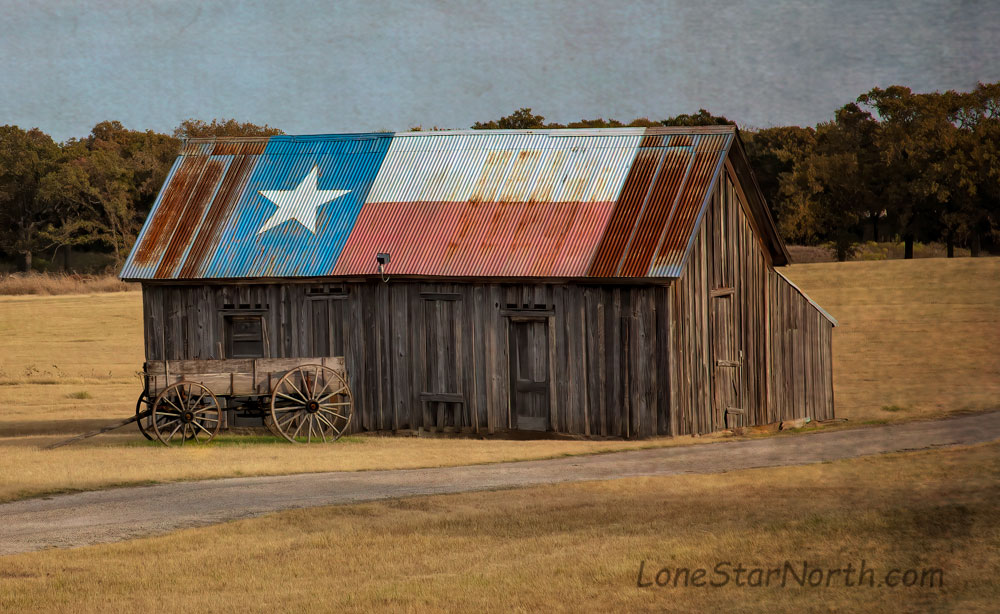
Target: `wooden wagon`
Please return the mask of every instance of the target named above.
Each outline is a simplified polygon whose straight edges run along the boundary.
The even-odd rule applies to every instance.
[[[144,363],[144,389],[137,402],[135,420],[144,436],[167,445],[189,442],[206,443],[217,435],[229,415],[238,415],[261,418],[272,432],[292,442],[324,442],[336,440],[348,429],[353,411],[353,400],[342,357],[215,359],[151,361]]]

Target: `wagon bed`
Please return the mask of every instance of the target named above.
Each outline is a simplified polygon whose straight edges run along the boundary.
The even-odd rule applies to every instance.
[[[342,357],[310,357],[304,358],[210,359],[175,360],[163,361],[156,360],[145,362],[143,368],[147,394],[153,398],[170,385],[183,381],[197,381],[219,396],[264,396],[272,394],[273,386],[285,373],[304,365],[322,365],[340,373],[344,373],[344,361]]]
[[[205,443],[214,438],[226,420],[226,413],[264,418],[264,423],[273,433],[293,442],[332,441],[340,437],[348,428],[353,410],[353,399],[342,357],[306,357],[301,358],[198,359],[190,360],[154,360],[143,363],[144,389],[136,404],[136,420],[143,435],[168,445],[188,442]]]

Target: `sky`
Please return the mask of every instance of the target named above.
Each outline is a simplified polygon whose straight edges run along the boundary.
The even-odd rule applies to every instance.
[[[598,117],[659,119],[704,108],[748,126],[809,125],[829,120],[836,109],[873,87],[904,84],[918,91],[973,88],[978,81],[1000,81],[1000,1],[863,0],[750,2],[615,0],[474,1],[280,1],[0,0],[0,123],[40,128],[59,140],[85,136],[98,121],[119,120],[128,128],[170,132],[184,119],[234,118],[277,127],[294,134],[405,130],[413,126],[463,128],[528,106],[551,121],[563,122]]]

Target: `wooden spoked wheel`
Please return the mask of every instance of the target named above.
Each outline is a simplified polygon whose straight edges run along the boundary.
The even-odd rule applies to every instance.
[[[154,402],[151,418],[152,427],[157,439],[166,445],[177,444],[183,445],[187,440],[199,443],[207,443],[215,437],[221,426],[221,408],[215,395],[206,387],[199,383],[182,381],[169,386],[160,393]]]
[[[152,416],[148,416],[144,418],[137,419],[136,423],[142,435],[148,440],[153,440],[154,436],[152,433]],[[144,390],[137,399],[135,414],[137,416],[144,411],[149,408],[149,400]]]
[[[157,440],[153,424],[153,415],[137,419],[136,422],[141,434],[148,440]],[[140,395],[136,403],[136,416],[152,407],[152,403],[144,391]],[[169,417],[161,415],[159,419],[162,422],[169,420]]]
[[[273,389],[271,401],[271,422],[274,429],[291,442],[333,441],[339,438],[349,427],[353,409],[353,397],[347,382],[341,373],[322,365],[303,365],[286,373]]]

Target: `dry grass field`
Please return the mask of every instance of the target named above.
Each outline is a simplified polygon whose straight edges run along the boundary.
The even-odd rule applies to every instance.
[[[0,296],[0,436],[46,432],[71,432],[92,427],[134,412],[135,403],[141,388],[139,374],[143,360],[141,306],[141,292],[123,292],[77,295],[41,296]]]
[[[718,475],[676,476],[550,486],[519,490],[417,498],[370,504],[294,511],[110,545],[0,557],[0,611],[146,612],[333,611],[536,612],[865,612],[870,613],[995,612],[1000,590],[1000,444],[989,445],[864,458],[810,466],[742,471]],[[712,573],[718,563],[729,561],[727,586],[684,586],[683,571],[678,585],[638,587],[640,561],[645,561],[644,581],[655,580],[659,568],[708,569],[700,581],[722,583],[725,577]],[[803,563],[821,571],[820,586],[800,586],[794,576],[771,575],[770,586],[746,586],[763,580],[767,574],[742,572],[743,586],[736,586],[736,568],[781,568],[787,560],[801,577]],[[861,563],[871,570],[862,586],[845,586],[846,574],[826,571],[853,566],[852,583],[858,583]],[[917,585],[879,586],[886,581],[901,583],[907,577]]]
[[[833,338],[836,415],[854,422],[902,420],[957,412],[1000,408],[1000,282],[1000,258],[922,259],[792,265],[783,272],[841,322]]]
[[[139,284],[122,282],[116,276],[106,275],[57,274],[53,273],[41,274],[35,273],[23,274],[25,273],[5,274],[0,273],[0,295],[50,295],[83,294],[107,292],[113,292],[136,291],[140,289]]]
[[[132,414],[140,386],[137,374],[143,360],[140,292],[57,296],[0,296],[0,453],[4,460],[4,478],[0,483],[0,501],[46,493],[161,481],[316,471],[423,467],[527,459],[665,445],[682,445],[714,438],[640,441],[517,441],[358,437],[330,446],[293,446],[265,438],[228,437],[205,448],[166,449],[146,442],[133,427],[54,451],[39,450],[39,446]],[[1000,407],[1000,325],[1000,259],[925,259],[909,261],[831,263],[790,266],[785,272],[841,321],[834,337],[835,390],[838,416],[850,419],[848,425],[897,421]]]

